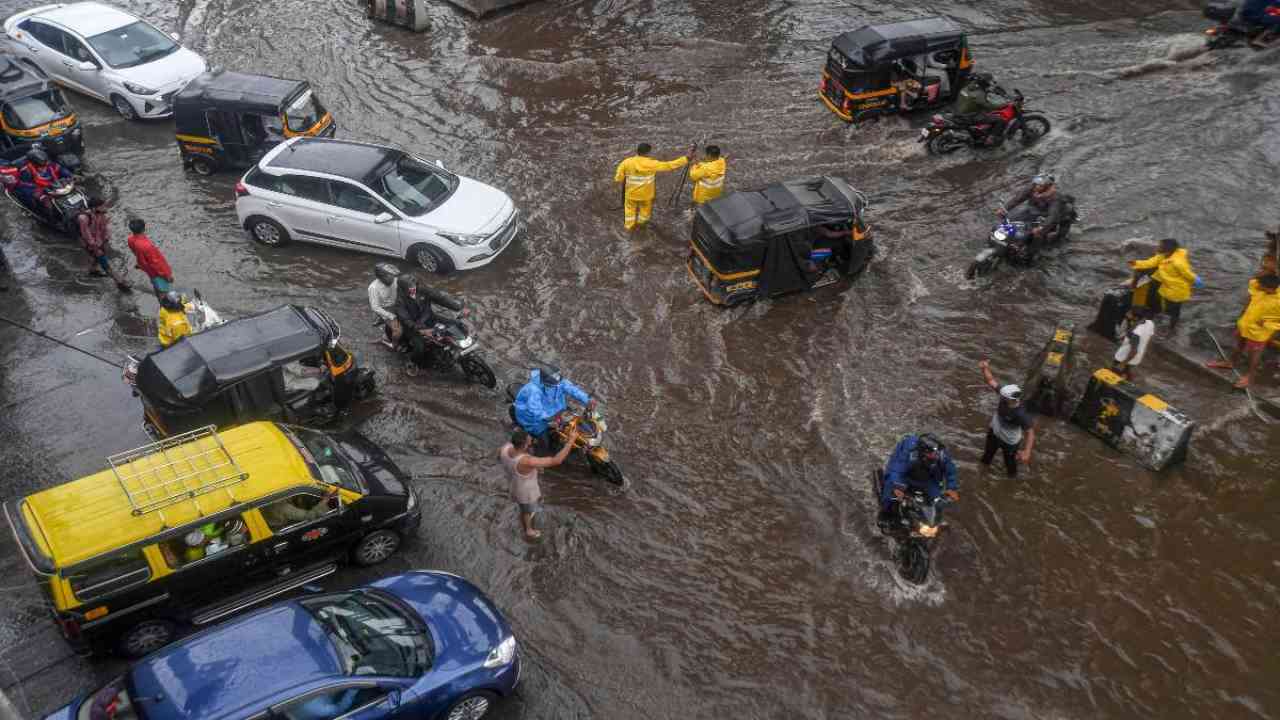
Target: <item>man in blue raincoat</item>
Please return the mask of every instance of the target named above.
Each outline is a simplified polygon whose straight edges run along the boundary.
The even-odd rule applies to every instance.
[[[944,494],[953,502],[959,500],[957,468],[942,442],[930,434],[915,435],[907,434],[899,441],[885,469],[881,498],[882,504],[880,518],[881,523],[891,520],[895,502],[905,496],[907,492],[918,489],[923,490],[931,502]]]
[[[514,402],[516,422],[540,443],[545,442],[550,422],[559,414],[567,409],[566,395],[593,409],[595,404],[586,392],[562,377],[558,369],[550,366],[543,366],[530,372],[530,380],[519,390]]]

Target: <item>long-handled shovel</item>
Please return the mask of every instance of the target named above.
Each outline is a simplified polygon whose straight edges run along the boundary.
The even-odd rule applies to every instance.
[[[1260,411],[1252,394],[1249,388],[1244,388],[1251,411],[1258,417],[1266,423],[1273,423],[1274,420]],[[1224,362],[1231,364],[1231,360],[1227,355],[1211,330],[1205,328],[1206,334],[1210,337],[1220,356]],[[1241,377],[1232,364],[1231,371],[1238,382]]]

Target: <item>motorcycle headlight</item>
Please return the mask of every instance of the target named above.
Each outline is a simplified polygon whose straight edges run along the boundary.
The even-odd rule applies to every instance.
[[[126,81],[123,84],[126,90],[134,94],[145,96],[154,95],[158,92],[157,91],[138,84]]]
[[[466,349],[470,347],[474,344],[474,339],[470,337],[465,337],[459,340],[458,344],[461,349]]]
[[[993,238],[998,241],[1005,241],[1008,237],[1008,233],[1003,229],[996,229],[993,233]]]
[[[485,668],[495,668],[509,665],[514,659],[516,648],[516,641],[514,636],[507,636],[498,646],[494,647],[488,655],[483,664]]]
[[[453,233],[440,233],[440,235],[456,245],[467,247],[479,245],[488,238],[484,235]]]
[[[918,532],[922,537],[929,538],[935,537],[938,534],[939,526],[933,525],[922,524],[918,527]]]

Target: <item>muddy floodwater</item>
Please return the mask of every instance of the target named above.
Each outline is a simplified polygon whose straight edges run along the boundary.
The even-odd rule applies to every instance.
[[[1280,153],[1280,50],[1202,53],[1197,2],[1070,0],[913,3],[860,0],[544,0],[477,22],[443,4],[432,5],[433,30],[419,36],[368,22],[354,0],[119,0],[120,5],[181,33],[189,46],[229,69],[310,79],[346,137],[397,144],[508,191],[528,218],[529,233],[486,268],[431,281],[468,301],[478,336],[503,379],[544,358],[603,400],[612,448],[630,481],[623,490],[604,485],[579,464],[544,477],[546,541],[526,545],[493,457],[507,427],[502,396],[447,377],[407,377],[377,345],[364,293],[375,258],[301,244],[273,250],[252,243],[235,223],[232,172],[201,179],[181,170],[170,122],[128,123],[89,98],[72,95],[85,127],[87,169],[115,200],[115,244],[123,251],[126,215],[142,215],[184,287],[197,287],[223,315],[242,316],[283,303],[316,304],[332,312],[384,390],[358,412],[358,426],[412,473],[426,505],[422,539],[372,574],[344,571],[326,582],[336,588],[407,568],[436,567],[470,577],[509,615],[527,663],[519,695],[496,710],[499,718],[1274,718],[1280,716],[1279,425],[1265,426],[1224,383],[1175,360],[1173,352],[1206,359],[1203,327],[1226,339],[1263,246],[1261,228],[1280,223],[1275,191]],[[667,208],[674,175],[661,177],[653,227],[625,236],[612,167],[642,140],[666,160],[701,140],[720,144],[729,159],[729,187],[741,189],[808,174],[841,175],[870,196],[879,255],[854,284],[726,311],[707,304],[686,275],[688,204]],[[1061,318],[1079,325],[1077,386],[1114,348],[1083,330],[1104,291],[1166,235],[1182,239],[1206,285],[1184,309],[1182,327],[1142,364],[1145,385],[1199,422],[1186,464],[1156,475],[1065,421],[1045,417],[1033,461],[1016,482],[977,463],[994,401],[976,368],[987,357],[999,378],[1021,379]],[[975,60],[1052,119],[1054,131],[1035,147],[929,158],[916,140],[925,116],[850,130],[815,98],[823,56],[831,36],[864,23],[907,19],[927,12],[947,14],[970,29]],[[11,327],[0,327],[0,495],[6,500],[104,467],[106,454],[145,443],[138,406],[111,366]],[[82,251],[5,208],[0,223],[17,279],[0,314],[115,361],[151,346],[155,299],[75,277],[86,268]],[[876,526],[868,479],[902,433],[929,429],[947,440],[960,466],[962,498],[926,586],[903,584]],[[0,685],[32,716],[48,711],[121,667],[76,659],[57,638],[6,532],[0,555]],[[1037,172],[1053,171],[1082,213],[1069,246],[1049,252],[1035,269],[1006,270],[979,284],[962,275],[990,229],[991,209]],[[1280,373],[1267,371],[1257,391],[1280,396]],[[0,0],[4,16],[28,4]]]

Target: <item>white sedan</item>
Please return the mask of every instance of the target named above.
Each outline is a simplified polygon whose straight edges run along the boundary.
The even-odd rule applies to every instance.
[[[41,67],[55,82],[112,105],[125,119],[166,117],[172,114],[172,97],[207,68],[203,57],[177,44],[178,34],[166,34],[150,23],[116,8],[96,2],[44,5],[16,13],[4,22],[3,27],[11,49],[22,61]]]

